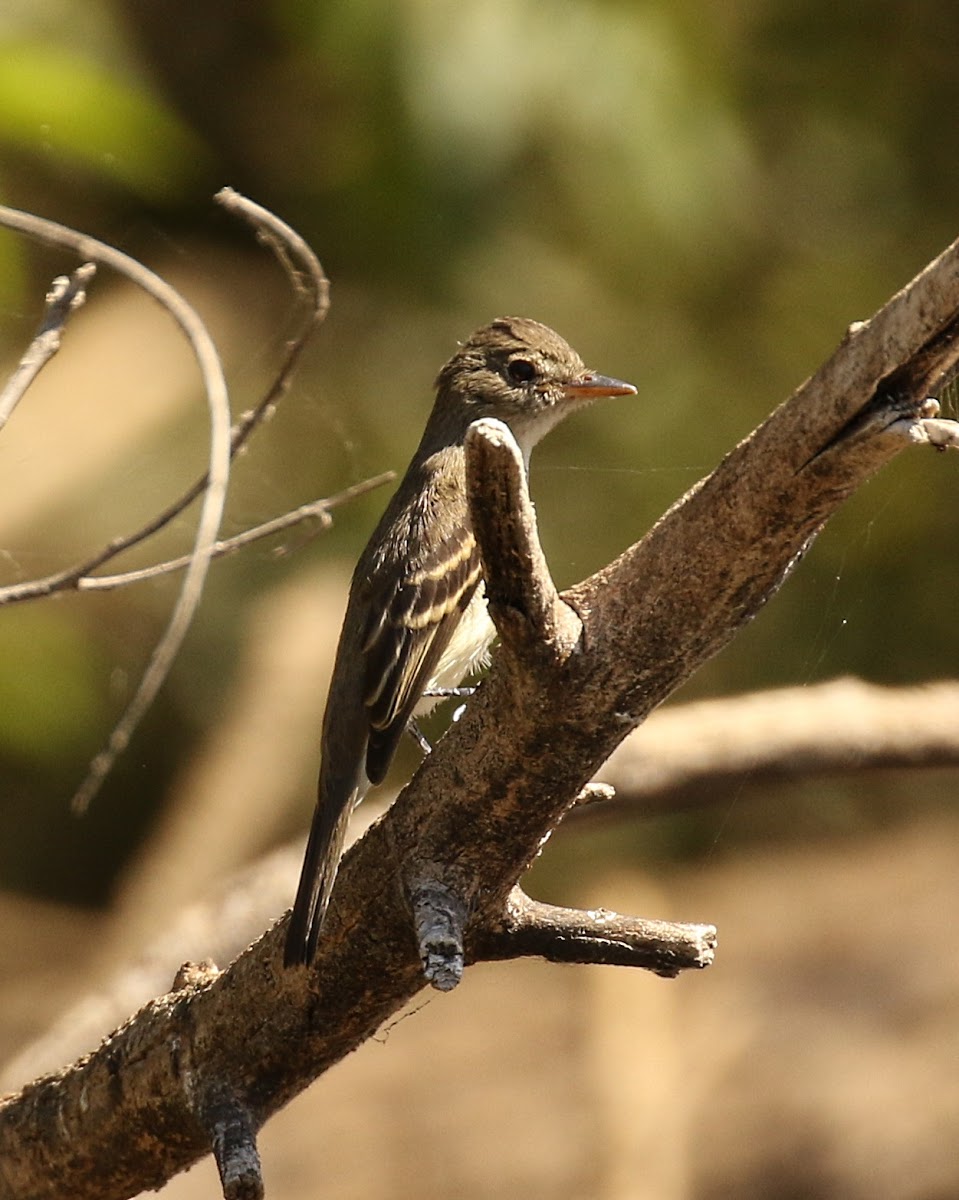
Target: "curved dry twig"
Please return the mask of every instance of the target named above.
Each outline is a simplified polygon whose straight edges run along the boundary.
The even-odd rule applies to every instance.
[[[289,277],[297,295],[306,297],[309,307],[301,327],[288,343],[286,353],[272,385],[253,409],[243,415],[230,430],[229,453],[231,461],[289,386],[293,371],[310,339],[326,317],[329,307],[329,284],[318,258],[299,234],[273,214],[229,188],[223,188],[215,198],[225,208],[248,221],[272,249]],[[116,538],[80,563],[38,579],[0,588],[0,606],[45,597],[54,592],[76,588],[80,579],[89,578],[96,569],[152,536],[182,513],[202,494],[209,484],[209,474],[203,474],[174,501],[138,530]]]
[[[135,533],[114,540],[85,562],[42,579],[0,590],[0,604],[38,598],[60,590],[78,587],[96,568],[159,531],[202,494],[204,498],[192,555],[156,571],[186,569],[186,575],[170,621],[154,650],[138,688],[103,749],[94,759],[72,801],[73,811],[84,812],[162,686],[199,603],[211,558],[234,547],[217,542],[232,458],[288,387],[293,371],[312,333],[324,320],[329,307],[329,285],[318,258],[294,230],[265,209],[227,187],[215,196],[224,207],[248,221],[274,250],[299,295],[309,297],[310,305],[306,321],[287,347],[286,355],[274,382],[257,406],[231,428],[227,388],[215,348],[200,319],[172,287],[127,255],[74,230],[15,210],[0,207],[0,222],[37,239],[78,253],[82,257],[105,263],[137,284],[169,311],[189,339],[205,382],[211,417],[211,445],[208,471],[180,497]],[[111,586],[120,586],[115,576]]]
[[[194,542],[193,555],[167,626],[156,645],[138,687],[109,738],[106,747],[92,760],[86,776],[72,799],[74,811],[84,811],[155,698],[182,643],[198,605],[224,510],[230,469],[230,415],[228,389],[217,351],[208,331],[193,309],[172,286],[124,252],[58,223],[0,205],[0,223],[42,242],[76,253],[81,259],[102,262],[141,288],[170,314],[190,343],[205,385],[210,421],[210,446],[208,478]]]

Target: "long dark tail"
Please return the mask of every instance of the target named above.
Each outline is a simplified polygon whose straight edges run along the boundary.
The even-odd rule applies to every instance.
[[[332,804],[329,797],[320,799],[314,813],[297,892],[288,929],[284,952],[284,966],[310,965],[314,959],[318,940],[336,876],[352,810],[362,795],[358,787],[344,797],[345,802]]]

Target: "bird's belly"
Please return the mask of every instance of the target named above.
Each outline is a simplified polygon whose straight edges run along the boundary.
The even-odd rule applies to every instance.
[[[466,676],[489,663],[489,648],[496,634],[495,627],[488,614],[484,585],[481,581],[442,655],[426,688],[426,692],[457,687]],[[416,706],[415,715],[422,715],[432,709],[438,701],[435,697],[424,696]]]

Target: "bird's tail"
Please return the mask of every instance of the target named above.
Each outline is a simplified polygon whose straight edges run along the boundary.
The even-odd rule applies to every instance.
[[[284,966],[310,965],[315,957],[317,944],[336,876],[352,810],[362,797],[363,791],[357,786],[349,795],[345,803],[331,804],[329,797],[321,797],[314,812],[299,883],[285,942]]]

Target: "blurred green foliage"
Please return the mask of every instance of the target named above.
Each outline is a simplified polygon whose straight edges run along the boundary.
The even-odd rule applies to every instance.
[[[540,449],[532,472],[547,553],[560,584],[582,577],[624,547],[828,355],[850,321],[867,316],[958,232],[959,187],[956,146],[959,8],[895,0],[861,10],[823,3],[630,3],[625,0],[401,0],[284,0],[278,3],[90,0],[83,6],[35,0],[10,6],[0,22],[0,188],[4,201],[82,226],[153,262],[165,255],[205,272],[204,247],[255,260],[248,239],[212,214],[210,192],[229,182],[293,221],[314,243],[334,283],[334,308],[315,356],[255,456],[238,471],[231,518],[244,525],[407,459],[429,402],[429,382],[457,339],[499,312],[526,312],[558,327],[594,366],[634,380],[641,395],[571,420]],[[959,580],[955,464],[909,455],[852,501],[769,609],[686,689],[709,693],[851,673],[894,682],[957,671],[947,633]],[[3,670],[32,672],[35,688],[7,729],[6,742],[96,743],[84,694],[92,661],[140,661],[115,628],[99,630],[100,649],[78,655],[70,635],[34,639],[31,660],[9,650]],[[8,357],[19,352],[48,278],[46,263],[21,243],[0,257],[0,297],[6,297]],[[218,651],[234,637],[246,597],[290,569],[257,557],[221,573],[201,625]],[[283,333],[283,312],[232,365],[238,407],[254,398],[264,364]],[[378,495],[346,512],[317,554],[352,560],[382,502]],[[211,650],[183,659],[177,696],[210,691]],[[169,695],[154,721],[203,725],[216,701],[188,713]],[[63,679],[56,724],[38,691],[54,676]],[[173,751],[162,737],[147,752],[167,768]],[[38,812],[54,813],[64,797],[38,798]],[[18,706],[11,684],[0,685],[4,706]]]
[[[90,699],[100,688],[105,664],[97,658],[93,641],[60,609],[49,605],[29,605],[12,607],[0,622],[0,660],[8,668],[0,672],[0,712],[4,713],[0,729],[0,747],[5,758],[28,761],[34,758],[55,761],[69,755],[74,762],[97,735],[105,714],[94,709]]]
[[[136,81],[119,78],[69,50],[49,44],[23,41],[0,46],[0,138],[4,145],[33,155],[39,148],[51,163],[77,161],[91,172],[145,198],[173,199],[192,183],[201,145],[160,102],[150,97]],[[67,96],[70,101],[51,110],[49,96]]]

